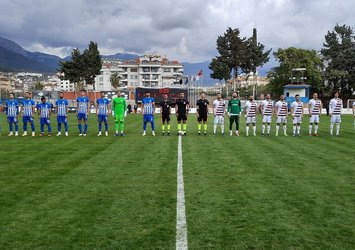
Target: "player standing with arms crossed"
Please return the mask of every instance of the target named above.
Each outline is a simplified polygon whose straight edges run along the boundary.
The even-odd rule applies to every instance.
[[[52,130],[50,122],[51,110],[51,104],[46,102],[46,99],[43,95],[41,98],[41,103],[37,105],[38,112],[38,116],[40,120],[40,132],[41,130],[40,136],[44,136],[44,125],[47,125],[48,129],[48,135],[50,138]]]
[[[205,97],[205,93],[203,92],[201,92],[201,96],[200,94],[201,99],[197,100],[196,105],[197,109],[196,116],[197,114],[198,128],[198,134],[201,135],[201,132],[202,124],[203,122],[204,128],[204,135],[207,135],[207,124],[208,114],[209,102]]]
[[[119,134],[119,130],[121,136],[125,136],[124,129],[124,120],[127,107],[127,105],[124,97],[120,96],[122,95],[120,91],[117,91],[117,96],[113,99],[112,104],[112,108],[114,112],[115,122],[115,136],[118,136]]]
[[[265,128],[267,125],[267,135],[270,136],[271,123],[273,114],[274,107],[274,103],[273,102],[270,98],[270,94],[266,94],[266,99],[262,102],[261,106],[262,118],[262,134],[264,137],[265,133]]]
[[[241,111],[241,103],[239,99],[238,100],[238,95],[235,91],[232,95],[232,99],[228,101],[228,110],[227,108],[229,119],[230,117],[229,131],[230,129],[230,135],[231,137],[233,133],[232,130],[233,124],[235,121],[236,125],[236,130],[235,132],[236,136],[239,136],[239,119]]]
[[[110,113],[110,101],[106,98],[105,97],[105,92],[101,91],[100,94],[101,98],[97,99],[96,112],[98,120],[98,129],[99,131],[97,136],[101,136],[102,134],[102,123],[104,123],[105,127],[105,136],[108,136],[108,116]]]
[[[225,107],[225,102],[222,98],[222,96],[219,92],[217,95],[217,99],[213,101],[213,105],[214,123],[214,136],[216,135],[218,123],[219,125],[220,123],[222,136],[224,136],[224,117],[226,108]]]
[[[88,97],[86,96],[86,92],[83,88],[83,90],[81,90],[81,96],[77,98],[77,114],[78,122],[79,136],[85,136],[87,135],[88,125],[87,121],[88,119],[88,114],[90,101]],[[82,121],[84,121],[84,131],[83,133],[82,126]]]
[[[246,126],[246,136],[249,136],[249,128],[250,124],[252,124],[253,130],[253,135],[256,136],[256,120],[257,104],[254,100],[254,96],[250,96],[248,101],[246,103],[245,110]]]
[[[155,107],[155,99],[150,96],[150,92],[146,90],[145,94],[145,98],[142,99],[142,103],[143,107],[142,106],[143,124],[143,132],[142,136],[144,136],[146,135],[146,131],[147,123],[149,122],[151,123],[152,135],[155,136],[155,127],[154,123]]]
[[[280,125],[283,124],[284,137],[285,136],[287,136],[287,124],[288,110],[284,95],[280,95],[280,100],[276,103],[275,108],[275,112],[277,116],[276,127],[276,136],[278,136]]]
[[[178,131],[178,135],[186,135],[186,131],[187,127],[186,122],[188,117],[189,105],[189,101],[184,97],[184,93],[182,91],[179,95],[179,97],[176,101],[175,107],[178,125],[177,126]],[[182,127],[182,131],[181,129]]]
[[[318,132],[318,128],[320,120],[321,111],[323,106],[322,107],[322,103],[320,99],[318,99],[318,94],[316,93],[313,94],[313,99],[310,100],[308,105],[308,109],[310,118],[309,123],[309,136],[313,136],[312,135],[313,122],[315,124],[314,129],[314,136],[319,136]]]
[[[61,136],[61,126],[63,123],[65,130],[65,136],[68,136],[68,120],[67,122],[68,114],[68,101],[64,98],[64,94],[61,90],[61,92],[59,92],[59,97],[56,101],[56,105],[57,121],[57,126],[58,132],[56,136]]]
[[[13,124],[15,127],[15,136],[18,136],[18,111],[19,105],[17,101],[17,100],[14,99],[14,94],[12,93],[9,94],[9,98],[6,102],[6,110],[7,120],[9,124],[9,135],[7,136],[12,136],[14,135],[13,130]]]
[[[23,118],[23,126],[24,134],[23,132],[22,136],[27,136],[27,123],[30,123],[32,131],[32,136],[35,136],[35,131],[34,120],[35,104],[34,100],[31,99],[31,94],[30,92],[26,92],[25,95],[25,99],[23,102],[23,112],[22,110]]]
[[[300,133],[303,115],[304,114],[303,109],[303,102],[300,101],[300,95],[298,94],[295,95],[296,100],[291,104],[291,112],[293,119],[293,136],[300,136]]]
[[[171,105],[172,105],[170,100],[168,100],[168,96],[169,95],[165,94],[163,95],[163,99],[160,103],[161,110],[162,128],[162,134],[164,137],[165,131],[165,124],[166,122],[167,130],[167,135],[170,135],[170,121],[171,109]]]
[[[337,92],[334,93],[334,98],[330,101],[329,106],[329,113],[331,118],[330,125],[330,135],[333,135],[334,125],[335,122],[336,124],[336,136],[339,136],[340,130],[341,117],[343,109],[343,103],[342,99],[339,98],[339,93]]]

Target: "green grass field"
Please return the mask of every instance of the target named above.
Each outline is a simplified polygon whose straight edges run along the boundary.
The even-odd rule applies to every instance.
[[[70,137],[7,137],[8,130],[5,117],[1,114],[2,135],[0,139],[0,249],[174,249],[176,232],[176,185],[177,149],[176,122],[173,117],[172,126],[173,136],[160,136],[161,127],[157,117],[157,136],[141,136],[142,119],[139,115],[131,114],[126,119],[126,137],[114,137],[112,118],[110,122],[110,137],[97,137],[97,123],[94,115],[90,116],[88,137],[78,137],[75,117],[70,115]],[[304,122],[301,137],[274,137],[274,123],[271,137],[260,137],[261,123],[258,124],[258,137],[245,137],[245,122],[241,121],[241,137],[212,136],[212,119],[209,120],[209,136],[197,136],[195,116],[191,115],[188,122],[188,135],[182,139],[188,242],[189,249],[355,249],[355,160],[354,145],[355,133],[352,116],[344,116],[340,137],[329,137],[329,117],[321,117],[320,137],[308,137],[308,118]],[[51,119],[56,133],[55,119]],[[287,129],[291,135],[291,123]]]

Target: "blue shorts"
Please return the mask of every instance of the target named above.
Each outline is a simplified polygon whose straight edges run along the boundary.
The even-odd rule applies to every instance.
[[[64,116],[57,116],[57,123],[66,123],[67,122],[67,118]]]
[[[86,121],[88,118],[88,116],[86,114],[82,113],[78,113],[78,120],[82,120]]]
[[[154,116],[151,114],[144,114],[144,117],[143,118],[145,123],[150,122],[154,122]]]
[[[108,116],[106,115],[98,115],[98,122],[100,123],[105,122],[105,124],[108,120]]]
[[[50,119],[48,118],[40,118],[40,124],[43,125],[50,125]]]
[[[34,120],[33,119],[31,116],[23,116],[23,123],[27,123],[30,122],[28,123],[33,123]]]
[[[9,123],[17,123],[18,121],[16,117],[7,117],[8,124]]]

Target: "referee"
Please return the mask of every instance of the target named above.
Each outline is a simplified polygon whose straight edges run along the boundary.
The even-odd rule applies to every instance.
[[[187,99],[185,97],[183,92],[182,91],[179,95],[179,97],[176,101],[175,106],[176,113],[178,125],[177,124],[178,131],[178,135],[186,135],[186,124],[189,108],[189,103]],[[181,123],[183,124],[181,127]],[[181,129],[182,126],[182,131]]]
[[[165,122],[167,126],[167,134],[169,137],[170,133],[170,123],[171,105],[171,101],[168,100],[168,95],[166,94],[163,95],[163,99],[160,103],[161,109],[162,129],[162,134],[164,137],[165,131]]]
[[[196,111],[197,116],[198,126],[198,134],[201,135],[201,132],[202,124],[203,122],[204,128],[204,135],[207,135],[207,124],[208,112],[209,102],[206,98],[205,100],[205,93],[203,92],[202,91],[200,97],[202,98],[198,100],[196,104],[197,108],[197,113]]]

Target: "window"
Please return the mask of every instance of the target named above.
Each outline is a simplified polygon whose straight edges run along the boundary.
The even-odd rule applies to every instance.
[[[138,72],[138,69],[136,68],[132,68],[131,67],[130,72]]]
[[[169,72],[170,74],[171,70],[170,68],[164,68],[164,72],[168,73]]]

